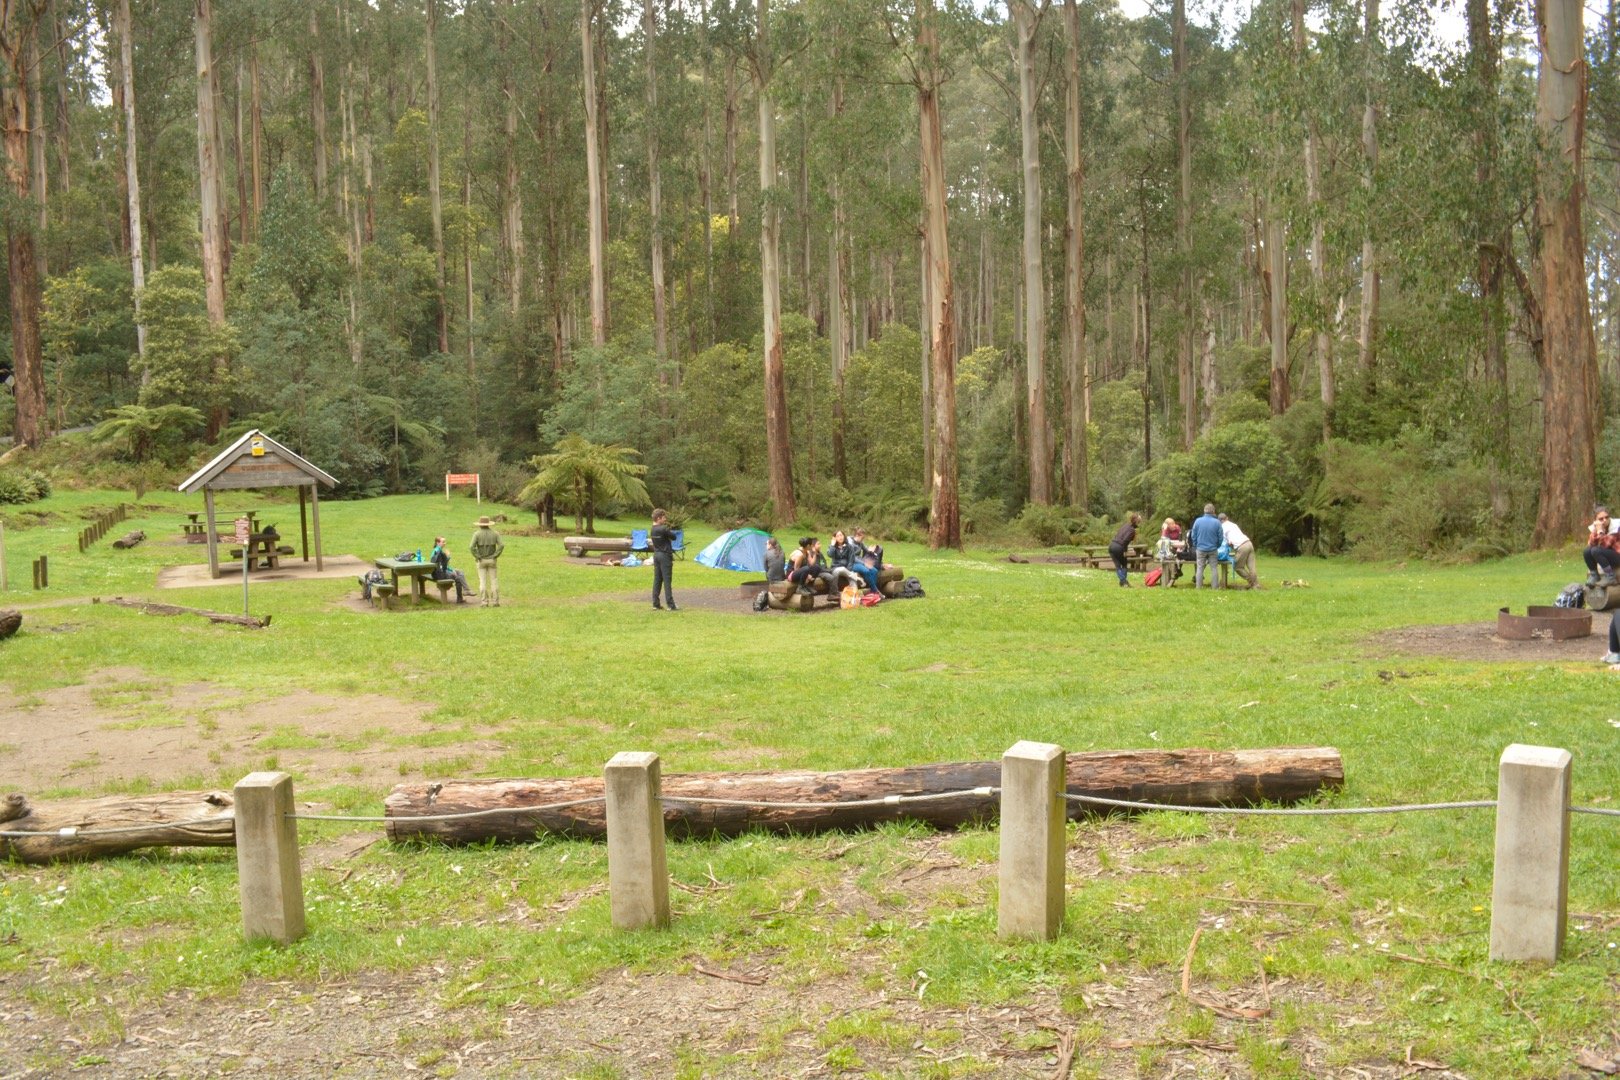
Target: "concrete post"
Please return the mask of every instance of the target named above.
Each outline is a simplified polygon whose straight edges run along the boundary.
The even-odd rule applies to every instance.
[[[998,931],[1001,938],[1025,937],[1050,940],[1057,936],[1063,920],[1065,875],[1065,805],[1060,797],[1065,785],[1066,761],[1065,751],[1056,745],[1019,741],[1005,753],[1002,760]]]
[[[634,929],[668,926],[670,919],[663,810],[661,802],[661,769],[658,754],[647,752],[618,752],[605,767],[606,816],[611,917],[615,928]]]
[[[1490,951],[1491,960],[1556,962],[1565,935],[1567,900],[1571,755],[1563,749],[1514,744],[1506,748],[1500,759]]]
[[[235,833],[244,937],[250,940],[264,936],[284,945],[301,937],[306,929],[296,822],[289,817],[294,808],[291,776],[281,772],[254,772],[243,778],[234,788]]]

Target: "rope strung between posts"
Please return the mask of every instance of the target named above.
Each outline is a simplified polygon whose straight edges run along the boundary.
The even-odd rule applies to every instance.
[[[1498,805],[1496,799],[1371,807],[1257,808],[1213,806],[1194,806],[1121,800],[1063,792],[1058,796],[1065,801],[1124,809],[1257,816],[1326,817],[1492,808]],[[1000,787],[982,787],[918,795],[890,795],[877,798],[845,801],[791,801],[745,800],[695,796],[659,796],[663,803],[783,809],[832,810],[896,806],[969,797],[989,797],[1001,795]],[[286,818],[298,821],[385,823],[430,823],[547,812],[606,802],[604,795],[535,806],[506,807],[438,815],[325,815],[288,813]],[[192,826],[203,827],[232,819],[224,815],[212,820],[84,830],[72,825],[54,830],[0,830],[0,839],[21,838],[75,839],[148,833],[155,829],[184,829]],[[1570,806],[1568,812],[1620,818],[1620,809]]]
[[[1387,814],[1404,812],[1489,808],[1498,806],[1497,800],[1484,800],[1401,805],[1382,807],[1313,808],[1247,808],[1216,806],[1193,806],[1129,801],[1090,796],[1062,793],[1060,797],[1068,801],[1122,808],[1256,816],[1337,816]]]
[[[844,801],[796,801],[743,800],[706,797],[661,795],[660,800],[665,803],[678,803],[775,809],[836,809],[893,806],[911,803],[937,801],[971,796],[986,797],[1000,794],[1001,789],[997,787],[977,787],[973,789],[917,795],[891,795],[875,798]]]

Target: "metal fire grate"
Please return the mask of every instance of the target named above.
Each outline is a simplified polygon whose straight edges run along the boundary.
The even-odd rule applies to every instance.
[[[1529,606],[1523,616],[1511,614],[1508,607],[1499,608],[1496,636],[1509,640],[1531,640],[1535,639],[1566,640],[1591,636],[1592,615],[1590,611],[1544,606]]]

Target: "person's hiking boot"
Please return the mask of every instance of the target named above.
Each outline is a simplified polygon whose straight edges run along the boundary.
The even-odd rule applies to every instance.
[[[670,611],[675,611],[679,610],[677,606],[673,603],[669,603],[666,608]]]
[[[1602,657],[1600,662],[1609,665],[1620,664],[1620,653],[1613,652],[1609,652]]]
[[[1588,586],[1594,586],[1598,584],[1599,579],[1599,575],[1597,571],[1593,570],[1588,573],[1585,583]]]
[[[1596,584],[1603,587],[1612,587],[1619,584],[1613,571],[1606,571],[1601,575],[1599,580]]]

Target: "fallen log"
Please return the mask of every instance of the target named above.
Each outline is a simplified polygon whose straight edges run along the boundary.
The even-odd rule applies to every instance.
[[[240,625],[255,628],[264,628],[270,626],[271,616],[258,617],[232,614],[151,602],[114,597],[109,599],[94,598],[92,603],[106,603],[112,605],[137,609],[146,614],[169,616],[180,615],[193,615],[206,618],[215,623]]]
[[[662,777],[666,829],[674,836],[731,836],[755,829],[800,833],[863,827],[894,820],[915,820],[946,828],[994,820],[1000,808],[995,797],[966,793],[923,802],[846,808],[833,804],[896,795],[934,795],[1000,785],[1000,762],[963,762],[896,768],[874,768],[828,773],[751,772],[672,774]],[[1342,758],[1333,747],[1240,750],[1155,750],[1070,753],[1067,760],[1067,789],[1071,794],[1188,806],[1249,805],[1262,802],[1293,803],[1343,786]],[[535,809],[550,804],[602,797],[602,776],[578,778],[458,780],[397,785],[385,801],[386,831],[390,839],[433,838],[454,844],[485,840],[526,841],[543,832],[597,838],[605,836],[605,808],[601,802],[556,809]],[[440,822],[415,818],[505,809],[512,813]],[[753,805],[714,805],[674,802],[680,795],[733,800]],[[1069,818],[1107,811],[1069,802]],[[767,807],[759,802],[826,803],[825,807]]]
[[[0,801],[0,861],[10,858],[25,863],[44,863],[90,859],[155,846],[234,846],[234,801],[231,793],[223,791],[192,791],[143,796],[118,796],[57,802],[34,808],[22,794],[10,794]],[[49,834],[36,836],[4,835],[17,832]]]
[[[132,548],[142,542],[146,537],[144,531],[137,530],[126,534],[113,542],[112,547],[119,549],[123,549]]]
[[[0,639],[4,639],[16,633],[22,622],[22,615],[20,611],[15,609],[0,610]]]

